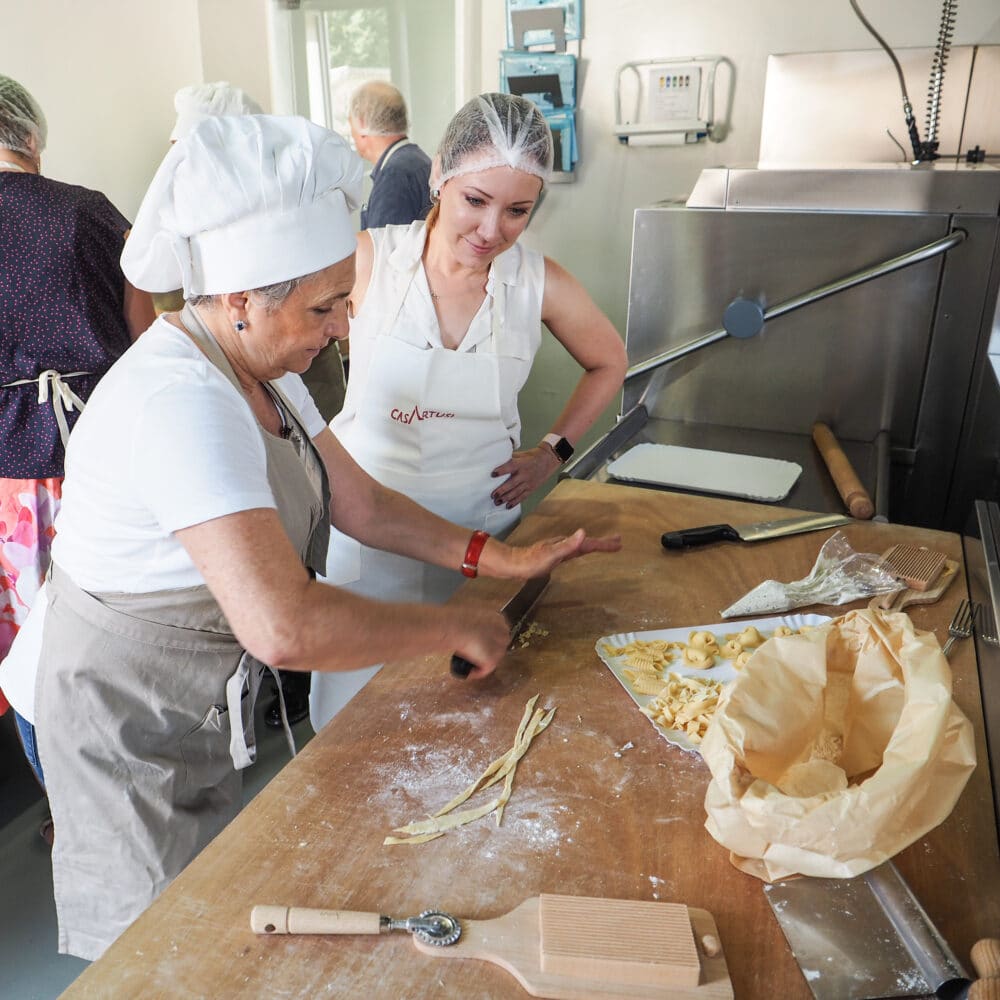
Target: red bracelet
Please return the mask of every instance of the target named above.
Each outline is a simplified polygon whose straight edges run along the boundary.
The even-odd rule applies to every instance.
[[[490,536],[487,532],[480,530],[475,530],[472,535],[467,548],[461,568],[462,574],[469,578],[475,578],[478,574],[478,566],[482,551]]]

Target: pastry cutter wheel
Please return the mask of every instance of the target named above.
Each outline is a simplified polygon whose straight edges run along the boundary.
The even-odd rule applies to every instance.
[[[317,909],[271,905],[257,905],[251,910],[250,925],[254,933],[271,935],[288,934],[365,934],[376,935],[396,930],[407,931],[426,945],[447,946],[456,943],[461,935],[461,924],[452,916],[439,910],[426,910],[417,917],[398,919],[376,913]]]

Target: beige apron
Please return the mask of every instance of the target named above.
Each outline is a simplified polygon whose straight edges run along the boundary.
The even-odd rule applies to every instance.
[[[55,565],[49,583],[49,603],[36,688],[38,736],[56,834],[52,857],[60,951],[95,960],[239,811],[241,803],[241,768],[254,761],[253,703],[264,667],[242,650],[214,597],[205,586],[142,594],[90,594],[80,589]],[[322,569],[327,547],[329,499],[322,462],[292,408],[272,385],[285,408],[292,434],[286,440],[261,431],[267,455],[267,473],[281,522],[306,566]],[[230,365],[197,316],[186,307],[183,322],[213,363],[238,387]]]

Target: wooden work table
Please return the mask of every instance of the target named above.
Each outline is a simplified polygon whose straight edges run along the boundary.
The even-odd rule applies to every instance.
[[[527,996],[508,972],[480,961],[445,961],[420,954],[404,933],[377,937],[257,937],[249,930],[249,909],[258,903],[366,910],[402,917],[436,906],[461,918],[490,919],[541,893],[680,902],[709,910],[716,918],[737,999],[811,996],[757,880],[736,870],[704,828],[703,796],[710,774],[701,760],[664,742],[594,652],[597,638],[619,632],[718,623],[719,611],[765,578],[792,580],[806,575],[829,531],[666,554],[659,542],[662,531],[718,522],[745,523],[776,516],[772,507],[587,482],[563,481],[520,527],[514,539],[522,543],[584,527],[592,534],[622,534],[622,552],[577,560],[558,567],[532,618],[548,633],[511,652],[493,676],[482,682],[455,680],[441,655],[388,666],[275,778],[125,934],[65,992],[64,997],[229,997],[502,998]],[[973,642],[959,641],[951,652],[955,700],[974,724],[979,765],[949,819],[897,857],[897,866],[963,963],[976,939],[1000,933],[1000,870]],[[477,778],[487,764],[508,749],[528,698],[559,709],[522,762],[501,827],[488,817],[422,846],[381,846],[390,829],[432,812]],[[896,541],[933,546],[962,561],[958,536],[867,521],[842,529],[858,551],[882,552]],[[914,623],[943,639],[966,584],[961,576],[937,605],[911,608]],[[480,579],[462,588],[456,600],[499,605],[517,589],[517,582]]]

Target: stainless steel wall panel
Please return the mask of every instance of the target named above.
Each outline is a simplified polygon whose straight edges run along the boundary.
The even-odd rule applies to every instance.
[[[764,211],[777,209],[846,212],[897,212],[946,214],[957,213],[996,216],[1000,210],[1000,169],[991,164],[970,165],[963,162],[939,160],[914,167],[907,163],[891,164],[851,164],[810,167],[715,168],[704,171],[687,202],[688,207]]]
[[[806,435],[817,418],[831,422],[842,437],[871,442],[883,428],[891,430],[895,445],[913,442],[941,262],[934,258],[768,322],[761,335],[742,342],[727,338],[693,355],[690,371],[648,402],[653,417]],[[777,212],[742,213],[657,207],[636,212],[626,344],[633,364],[720,326],[726,305],[736,297],[758,299],[765,308],[858,269],[932,241],[948,232],[947,216]],[[629,410],[650,378],[627,386],[622,408]]]

